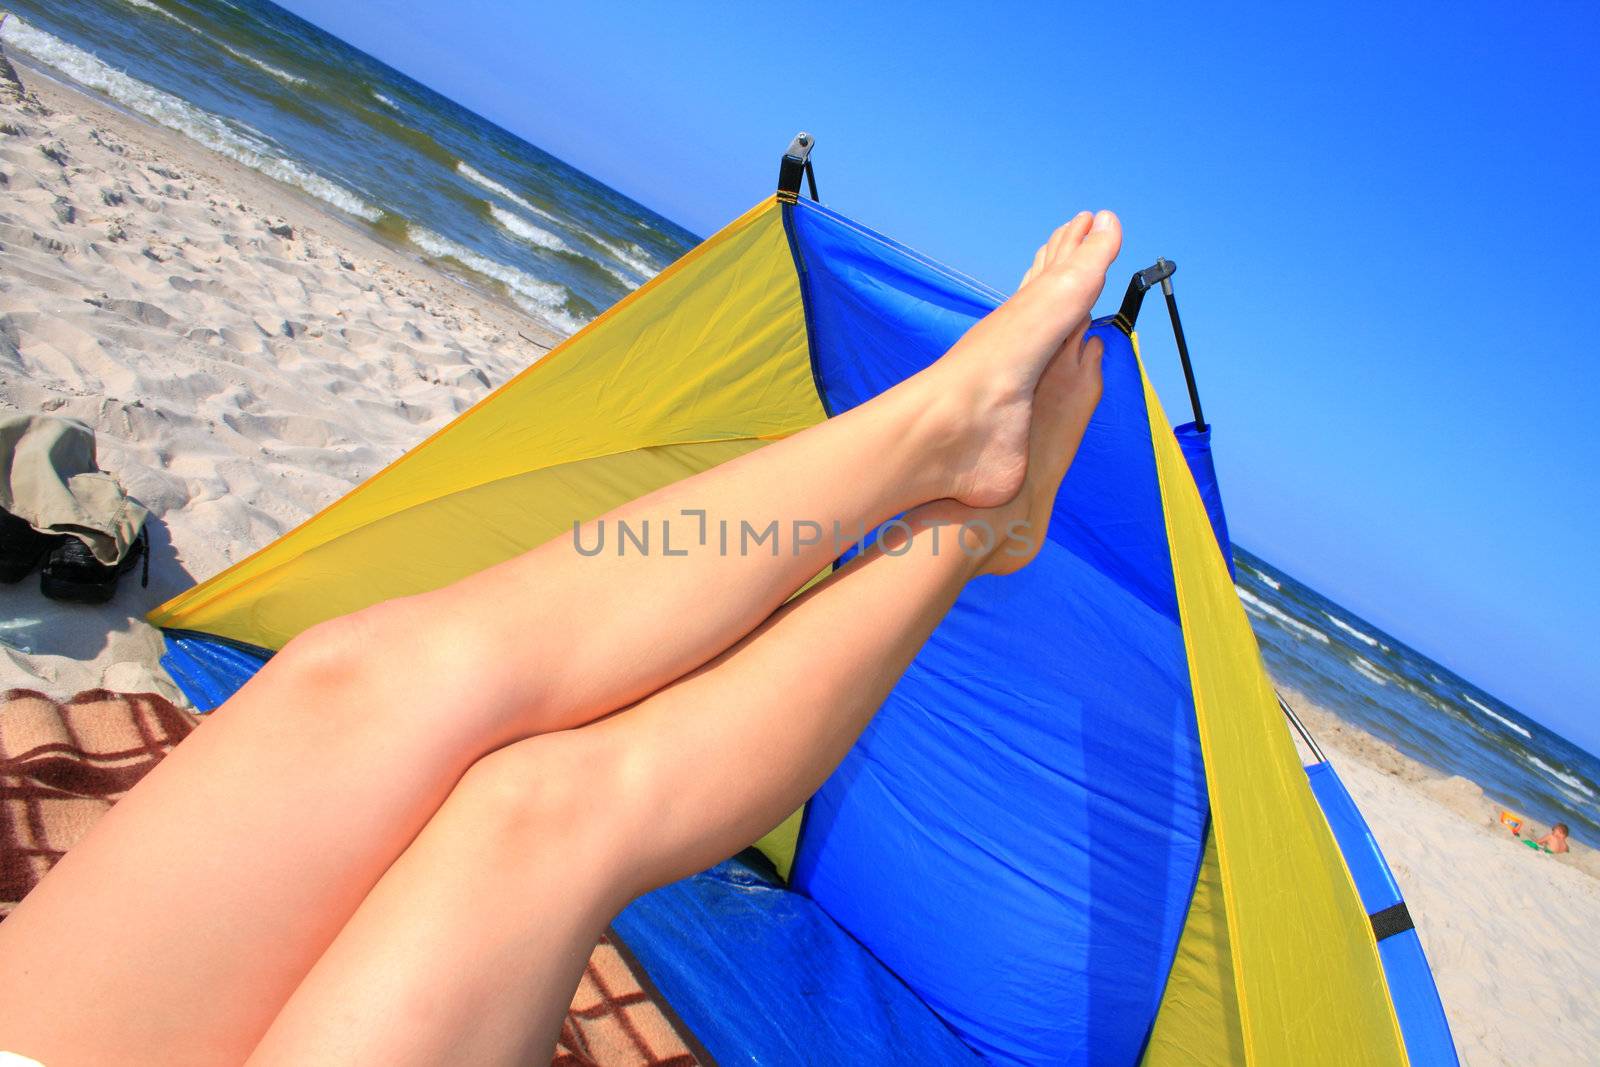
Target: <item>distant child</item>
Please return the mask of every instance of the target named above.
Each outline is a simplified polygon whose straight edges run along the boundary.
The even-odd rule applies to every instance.
[[[1556,823],[1549,833],[1538,839],[1538,844],[1546,848],[1552,853],[1565,853],[1569,851],[1567,840],[1569,833],[1569,829],[1565,823]]]

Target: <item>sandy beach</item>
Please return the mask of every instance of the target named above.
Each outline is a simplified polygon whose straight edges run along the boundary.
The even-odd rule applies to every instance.
[[[4,589],[7,608],[0,616],[0,687],[38,689],[56,698],[97,687],[183,698],[158,666],[162,638],[141,620],[147,609],[259,548],[341,495],[546,351],[558,339],[498,295],[437,272],[293,190],[50,79],[12,56],[31,96],[0,106],[0,412],[52,412],[83,420],[98,432],[101,465],[152,511],[150,587],[127,578],[113,604],[98,609],[58,604],[40,597],[35,579]],[[1314,696],[1289,693],[1363,809],[1405,892],[1429,955],[1463,1060],[1471,1065],[1592,1063],[1600,1044],[1600,1013],[1592,1009],[1600,966],[1585,934],[1600,927],[1600,856],[1585,849],[1563,858],[1532,853],[1494,823],[1499,805],[1467,779],[1442,777],[1317,707]]]
[[[10,587],[0,683],[69,692],[96,687],[179,695],[155,667],[161,639],[140,620],[148,609],[264,545],[359,483],[540,355],[557,339],[510,304],[452,280],[321,210],[316,202],[186,140],[93,100],[17,62],[36,103],[6,106],[0,129],[0,368],[0,407],[71,416],[96,428],[102,466],[151,509],[152,561],[148,590],[129,579],[105,608],[64,607],[38,595],[36,580]]]

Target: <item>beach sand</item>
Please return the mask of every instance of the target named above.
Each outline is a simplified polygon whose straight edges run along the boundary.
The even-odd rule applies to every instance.
[[[98,431],[101,464],[152,510],[153,562],[148,590],[126,578],[112,606],[61,606],[39,596],[35,579],[0,590],[0,688],[35,688],[57,698],[94,687],[181,696],[158,668],[160,636],[141,621],[149,608],[266,544],[351,488],[539,356],[557,339],[501,299],[441,274],[270,180],[55,82],[18,62],[34,102],[0,104],[0,412],[50,412],[80,418]],[[1564,858],[1535,854],[1494,825],[1498,805],[1465,779],[1441,777],[1316,707],[1305,695],[1288,694],[1335,762],[1396,871],[1429,954],[1463,1059],[1472,1065],[1593,1063],[1600,1045],[1600,1013],[1593,1010],[1600,969],[1588,936],[1600,926],[1600,865],[1592,852]]]
[[[1600,853],[1574,842],[1572,853],[1559,856],[1536,853],[1511,836],[1497,821],[1501,806],[1465,777],[1440,775],[1318,706],[1311,697],[1286,689],[1284,693],[1333,764],[1364,815],[1402,889],[1432,967],[1462,1061],[1471,1065],[1574,1065],[1600,1062],[1600,1013],[1594,1009],[1600,985],[1600,956],[1593,947],[1592,931],[1600,929]]]
[[[58,604],[39,596],[36,577],[4,590],[8,606],[0,634],[0,685],[35,685],[58,695],[95,687],[179,695],[157,670],[160,636],[141,621],[145,611],[263,546],[368,477],[548,350],[559,338],[492,293],[473,290],[323,211],[317,201],[52,80],[11,55],[39,106],[9,104],[0,113],[0,410],[73,416],[96,429],[102,465],[153,512],[150,588],[125,578],[113,604],[100,609]]]

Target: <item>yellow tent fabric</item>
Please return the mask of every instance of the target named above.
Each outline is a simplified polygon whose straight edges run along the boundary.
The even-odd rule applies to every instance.
[[[1286,727],[1195,483],[1146,374],[1144,386],[1206,776],[1246,1062],[1253,1064],[1405,1064],[1407,1058],[1370,925],[1334,837],[1316,801]],[[1168,1035],[1185,1047],[1206,1048],[1196,1035]]]
[[[165,628],[197,631],[275,650],[314,623],[387,599],[432,589],[518,553],[614,506],[825,418],[812,375],[801,294],[776,198],[766,200],[717,233],[455,421],[306,523],[261,551],[151,612],[150,622]]]
[[[1229,1067],[1246,1061],[1226,914],[1223,902],[1215,834],[1209,835],[1190,908],[1143,1062],[1146,1067]]]

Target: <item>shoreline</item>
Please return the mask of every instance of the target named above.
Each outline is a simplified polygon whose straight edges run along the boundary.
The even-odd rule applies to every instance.
[[[141,620],[149,608],[261,547],[366,478],[549,350],[559,338],[508,301],[441,270],[310,197],[81,89],[11,52],[25,86],[51,113],[0,103],[0,367],[0,411],[49,411],[81,419],[98,431],[101,464],[152,510],[151,587],[129,576],[110,605],[90,608],[47,601],[29,581],[7,589],[14,617],[0,636],[0,688],[30,688],[64,699],[81,690],[153,691],[185,703],[157,666],[161,636]],[[1477,1063],[1577,1062],[1600,1043],[1600,1024],[1582,1001],[1598,973],[1575,936],[1600,922],[1600,853],[1575,844],[1569,857],[1535,855],[1497,826],[1498,804],[1467,778],[1440,775],[1326,710],[1305,694],[1283,691],[1329,753],[1379,841],[1412,907],[1464,1059]],[[1531,1048],[1521,1041],[1529,1008],[1565,1021]]]

